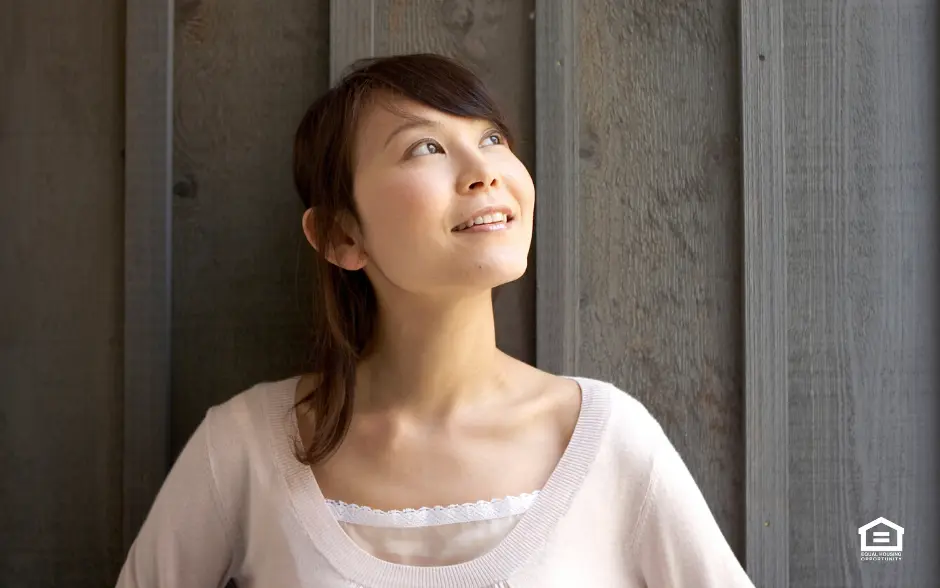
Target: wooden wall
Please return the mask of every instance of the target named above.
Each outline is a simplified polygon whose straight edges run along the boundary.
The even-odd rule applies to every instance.
[[[580,147],[579,245],[578,372],[613,381],[643,401],[661,422],[697,480],[735,552],[743,555],[743,477],[741,345],[741,213],[738,76],[737,3],[733,0],[663,4],[660,0],[621,2],[594,0],[580,3],[579,27]]]
[[[747,569],[759,583],[772,586],[933,586],[940,571],[940,495],[937,491],[940,414],[937,331],[940,198],[937,171],[938,6],[931,0],[864,2],[761,0],[744,4],[742,58],[745,243],[745,380],[747,469]],[[862,562],[858,528],[882,516],[905,528],[901,562]]]
[[[273,3],[233,0],[224,3],[193,1],[181,4],[176,14],[174,69],[173,277],[171,443],[175,455],[205,414],[205,409],[260,381],[284,378],[301,369],[305,356],[304,342],[309,324],[309,251],[299,223],[303,208],[292,187],[291,162],[294,132],[309,103],[328,86],[329,2],[298,0]]]
[[[496,301],[500,347],[548,370],[611,380],[650,406],[685,459],[728,539],[758,586],[933,586],[940,570],[938,369],[940,189],[937,182],[937,9],[933,0],[797,1],[525,0],[291,0],[281,3],[130,0],[51,8],[16,0],[0,9],[0,232],[3,236],[0,299],[0,586],[100,586],[110,584],[167,466],[208,408],[260,380],[286,377],[303,367],[309,312],[309,257],[290,176],[291,134],[307,106],[355,58],[376,54],[433,51],[460,58],[493,88],[521,137],[520,154],[538,183],[536,234],[527,277],[501,289]],[[881,515],[905,527],[903,562],[860,562],[857,528]]]
[[[0,5],[0,403],[0,587],[105,586],[113,582],[121,559],[122,491],[123,190],[123,4],[118,0],[104,0],[91,6],[76,2],[42,3],[15,0]]]
[[[940,355],[935,338],[940,298],[936,282],[940,253],[940,185],[937,180],[938,34],[936,0],[820,3],[814,0],[787,1],[782,3],[784,50],[781,60],[786,83],[782,97],[785,136],[786,304],[789,434],[790,584],[798,586],[934,586],[940,574],[940,487],[937,483],[940,418],[940,381],[936,364]],[[905,528],[903,559],[899,564],[860,562],[857,528],[882,515]]]

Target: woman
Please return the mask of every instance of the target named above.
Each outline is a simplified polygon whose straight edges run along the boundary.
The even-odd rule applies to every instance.
[[[599,380],[549,375],[497,350],[491,289],[520,277],[525,272],[533,227],[534,191],[531,176],[512,151],[512,139],[500,113],[478,79],[454,62],[431,54],[364,60],[308,110],[295,137],[294,182],[306,208],[302,229],[318,253],[313,368],[308,375],[257,386],[210,410],[176,462],[128,556],[117,585],[124,587],[221,587],[231,578],[240,586],[280,587],[604,587],[752,586],[721,533],[692,477],[656,421],[636,399]]]

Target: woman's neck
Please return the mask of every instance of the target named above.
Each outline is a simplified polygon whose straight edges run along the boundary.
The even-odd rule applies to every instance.
[[[487,291],[478,295],[454,301],[433,303],[402,297],[391,304],[380,304],[378,327],[369,353],[360,363],[357,373],[356,410],[364,412],[395,412],[431,420],[445,420],[462,406],[476,403],[493,394],[499,394],[507,384],[505,368],[511,360],[497,348],[491,292]]]

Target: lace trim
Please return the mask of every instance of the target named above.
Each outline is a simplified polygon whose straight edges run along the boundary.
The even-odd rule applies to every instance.
[[[489,520],[522,514],[526,512],[539,495],[539,490],[534,492],[487,501],[451,505],[387,511],[326,499],[326,504],[338,522],[378,527],[394,527],[403,528],[422,527]]]

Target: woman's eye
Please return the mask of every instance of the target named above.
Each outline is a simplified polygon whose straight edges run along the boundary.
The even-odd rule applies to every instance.
[[[486,145],[496,145],[503,144],[504,142],[502,135],[498,133],[494,132],[487,135],[484,139],[483,144]]]
[[[443,153],[443,148],[435,141],[427,140],[420,143],[413,148],[410,153],[411,156],[419,156]]]

